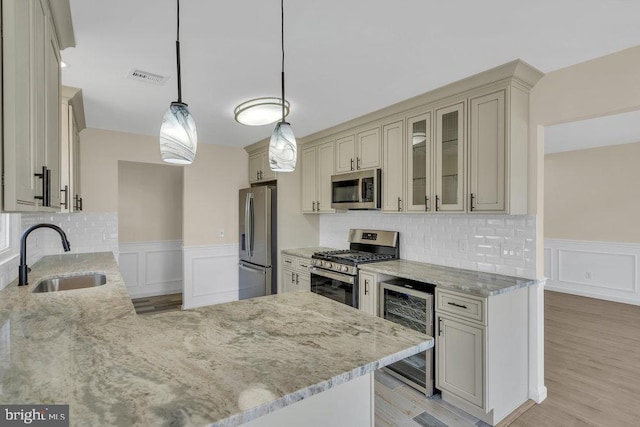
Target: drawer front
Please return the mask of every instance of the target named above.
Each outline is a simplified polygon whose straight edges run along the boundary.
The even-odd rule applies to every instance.
[[[283,269],[287,269],[296,270],[297,268],[297,261],[296,257],[288,255],[282,255],[282,267]]]
[[[436,297],[437,301],[436,306],[436,310],[443,312],[452,314],[462,318],[486,324],[486,301],[482,298],[476,298],[471,296],[445,291],[440,291],[436,288]]]
[[[297,258],[296,261],[296,267],[299,271],[304,273],[309,274],[309,272],[310,260],[305,258]]]

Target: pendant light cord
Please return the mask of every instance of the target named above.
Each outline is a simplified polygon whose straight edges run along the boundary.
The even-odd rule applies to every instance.
[[[176,48],[177,70],[178,95],[178,103],[182,103],[181,90],[181,78],[180,55],[180,43],[179,39],[180,29],[180,4],[179,0],[177,0],[177,25]]]
[[[282,122],[285,123],[285,73],[284,69],[285,61],[284,38],[284,5],[283,7],[284,0],[281,0],[281,39],[282,61],[281,83],[282,91]]]

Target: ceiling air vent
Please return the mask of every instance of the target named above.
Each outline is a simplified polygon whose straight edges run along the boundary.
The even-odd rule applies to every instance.
[[[132,68],[128,71],[127,78],[138,81],[140,81],[160,86],[162,86],[166,83],[169,78],[164,76],[141,70]]]

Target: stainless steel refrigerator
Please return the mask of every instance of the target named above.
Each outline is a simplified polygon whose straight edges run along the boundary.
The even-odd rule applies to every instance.
[[[244,299],[273,294],[277,293],[277,243],[276,214],[277,210],[276,201],[276,187],[270,186],[259,186],[240,190],[239,199],[239,299]]]

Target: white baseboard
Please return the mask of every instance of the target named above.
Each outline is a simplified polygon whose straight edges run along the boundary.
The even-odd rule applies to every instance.
[[[630,243],[602,242],[550,239],[545,239],[544,257],[545,273],[548,279],[545,289],[630,304],[640,305],[640,287],[639,282],[640,272],[638,260],[640,253],[640,244]]]
[[[239,250],[238,244],[227,244],[223,245],[192,246],[183,248],[184,279],[183,296],[183,309],[188,309],[203,306],[228,302],[238,300],[239,284],[238,272]]]
[[[183,268],[182,241],[156,241],[152,242],[120,243],[119,248],[119,267],[129,293],[132,298],[144,297],[182,292],[183,286]]]

